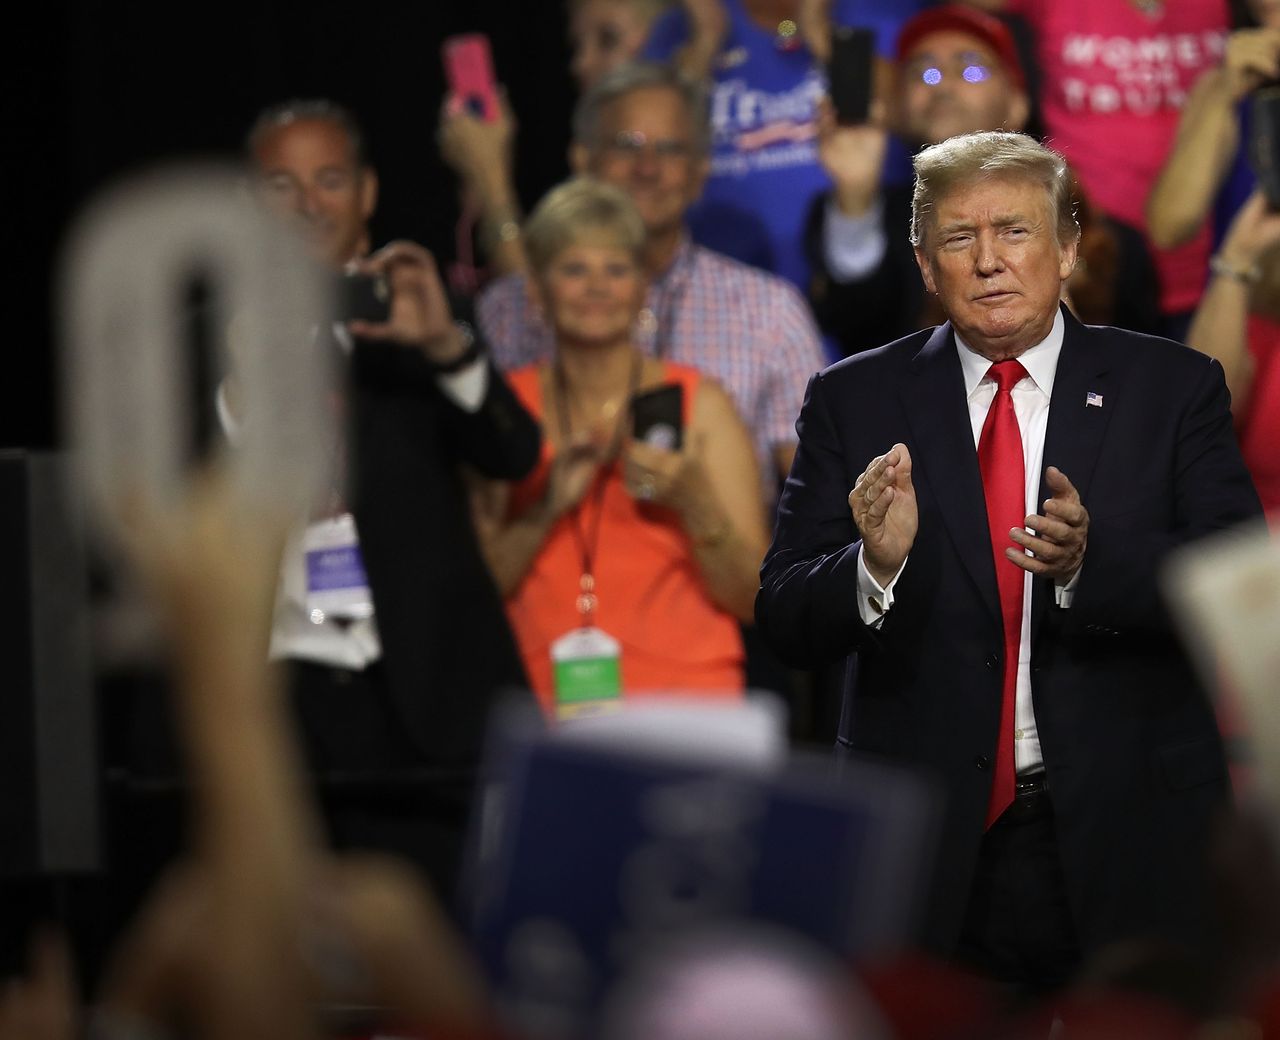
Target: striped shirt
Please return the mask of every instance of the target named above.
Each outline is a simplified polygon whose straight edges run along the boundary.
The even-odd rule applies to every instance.
[[[795,424],[810,376],[825,364],[821,341],[807,304],[788,282],[685,240],[668,270],[651,284],[637,327],[636,344],[650,354],[695,367],[717,380],[729,394],[753,437],[766,496],[772,499],[779,485],[775,449],[796,444]],[[523,275],[510,275],[493,282],[477,300],[477,322],[499,368],[509,370],[552,357],[555,335],[528,301]]]

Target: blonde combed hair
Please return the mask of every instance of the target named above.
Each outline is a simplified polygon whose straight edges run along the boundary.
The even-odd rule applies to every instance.
[[[640,261],[646,237],[644,224],[630,197],[620,189],[589,177],[576,177],[559,185],[546,194],[530,214],[523,228],[525,250],[534,272],[545,271],[555,256],[569,246],[583,243],[604,244],[624,249]]]
[[[986,131],[957,136],[923,149],[914,157],[915,183],[912,200],[911,241],[916,248],[925,248],[934,212],[939,201],[962,186],[988,179],[1023,179],[1040,184],[1048,194],[1059,243],[1064,245],[1079,240],[1080,228],[1075,215],[1070,174],[1064,157],[1024,134],[1004,131]]]

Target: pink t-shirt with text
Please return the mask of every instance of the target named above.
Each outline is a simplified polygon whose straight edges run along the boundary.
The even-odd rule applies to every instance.
[[[1230,22],[1226,0],[1168,0],[1148,14],[1125,0],[1010,0],[1009,11],[1022,15],[1036,34],[1036,51],[1042,74],[1040,103],[1049,143],[1068,158],[1091,199],[1113,217],[1145,231],[1145,202],[1174,141],[1180,111],[1191,88],[1202,73],[1220,63]],[[1174,250],[1153,252],[1161,280],[1161,310],[1170,314],[1194,308],[1203,288],[1211,242],[1207,223],[1195,240]]]

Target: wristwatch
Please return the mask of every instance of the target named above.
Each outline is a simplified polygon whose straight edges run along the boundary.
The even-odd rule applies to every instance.
[[[1262,278],[1262,272],[1257,264],[1242,267],[1226,259],[1220,254],[1214,254],[1209,261],[1209,269],[1215,275],[1228,277],[1248,285],[1256,284]]]
[[[453,374],[469,366],[481,358],[484,353],[484,346],[469,323],[462,321],[456,321],[455,325],[464,338],[465,346],[461,354],[448,362],[438,362],[427,359],[436,374],[443,375]]]

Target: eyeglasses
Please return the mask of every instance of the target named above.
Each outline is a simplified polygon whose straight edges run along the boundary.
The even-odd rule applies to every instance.
[[[687,161],[692,156],[692,147],[690,143],[674,139],[661,139],[650,141],[644,133],[635,131],[624,131],[602,142],[601,150],[614,158],[630,161],[634,161],[647,152],[660,162],[675,163]]]
[[[927,86],[937,86],[948,76],[955,77],[971,84],[982,83],[991,77],[993,71],[976,55],[961,55],[944,70],[943,63],[929,60],[917,61],[908,67],[908,78],[920,78]]]

